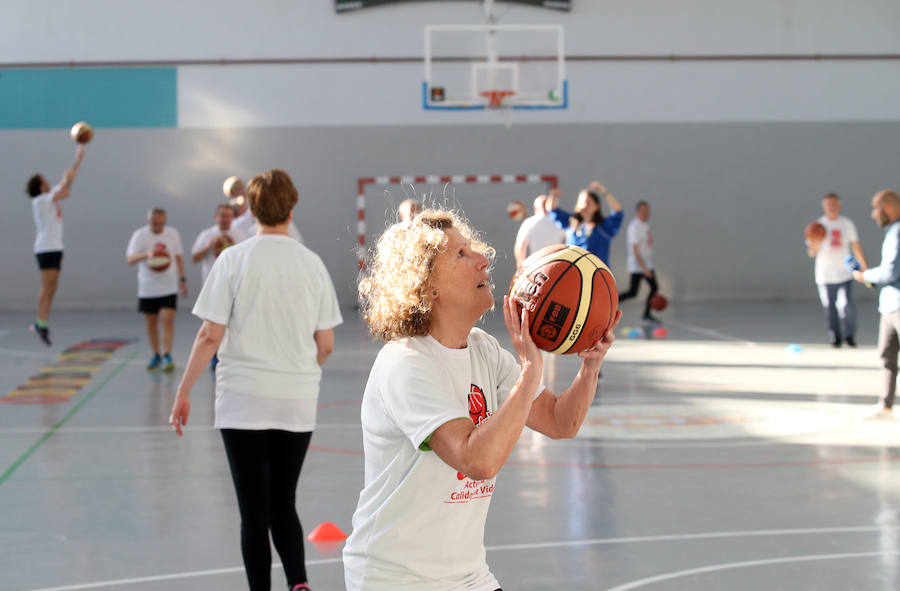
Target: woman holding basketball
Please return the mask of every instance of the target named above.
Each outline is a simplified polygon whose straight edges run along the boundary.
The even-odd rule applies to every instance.
[[[621,227],[624,217],[621,204],[605,187],[595,180],[588,188],[580,192],[573,215],[558,207],[559,191],[555,189],[548,198],[548,214],[558,225],[566,230],[566,244],[581,247],[598,256],[604,263],[609,264],[609,251],[611,242]],[[600,195],[604,196],[611,213],[604,218],[601,207]]]
[[[496,477],[526,425],[554,439],[576,435],[591,404],[602,359],[614,340],[613,326],[589,349],[581,353],[582,367],[569,388],[558,397],[541,384],[542,356],[529,335],[529,314],[518,315],[515,303],[504,299],[504,318],[517,356],[500,347],[496,339],[473,325],[493,306],[489,268],[494,251],[476,238],[472,229],[453,212],[425,209],[410,224],[390,226],[380,238],[359,289],[363,313],[373,335],[386,342],[373,365],[364,394],[361,413],[365,456],[365,485],[353,518],[353,531],[343,551],[347,590],[448,589],[495,591],[500,586],[485,562],[484,525]]]

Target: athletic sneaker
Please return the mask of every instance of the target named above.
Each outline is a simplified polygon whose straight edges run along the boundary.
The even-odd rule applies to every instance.
[[[849,347],[854,348],[857,346],[854,337],[846,337],[845,342],[846,340],[846,343]]]
[[[147,370],[153,370],[159,368],[162,362],[161,356],[157,352],[151,359],[147,366]]]
[[[48,327],[39,327],[36,322],[29,325],[29,330],[34,334],[48,347],[52,345],[51,341],[49,337],[49,331]]]
[[[305,584],[297,584],[291,587],[290,591],[311,591],[311,590],[308,584],[304,583]]]
[[[891,408],[885,407],[879,404],[862,416],[863,420],[894,420],[894,416]]]
[[[175,367],[174,363],[170,355],[168,353],[163,356],[163,365],[162,369],[167,372],[174,371]]]
[[[657,324],[662,324],[660,320],[652,315],[650,314],[646,314],[648,315],[642,316],[642,321]]]

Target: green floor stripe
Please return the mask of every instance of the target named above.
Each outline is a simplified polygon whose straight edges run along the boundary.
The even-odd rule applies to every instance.
[[[0,485],[4,484],[12,475],[39,447],[53,436],[57,430],[61,427],[73,416],[97,393],[114,377],[138,354],[136,350],[92,390],[75,406],[61,419],[55,424],[39,439],[14,462],[0,477]]]

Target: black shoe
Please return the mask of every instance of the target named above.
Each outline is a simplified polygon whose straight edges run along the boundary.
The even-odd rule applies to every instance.
[[[852,348],[855,348],[857,345],[854,338],[852,337],[847,337],[845,340],[847,345]]]
[[[29,325],[29,330],[34,334],[48,347],[52,345],[51,341],[49,337],[49,329],[46,327],[39,327],[36,322]]]
[[[655,317],[650,314],[646,314],[648,315],[642,316],[642,321],[644,322],[656,324],[662,324],[662,323],[659,319]]]
[[[830,342],[831,346],[835,348],[840,348],[842,345],[842,341],[839,339],[832,339]]]

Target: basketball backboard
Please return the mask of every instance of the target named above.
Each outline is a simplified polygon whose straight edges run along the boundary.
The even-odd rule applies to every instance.
[[[509,25],[486,24],[482,25],[430,25],[425,27],[424,74],[422,103],[425,110],[480,110],[492,108],[529,109],[566,109],[568,105],[568,85],[565,77],[564,28],[560,25]]]

